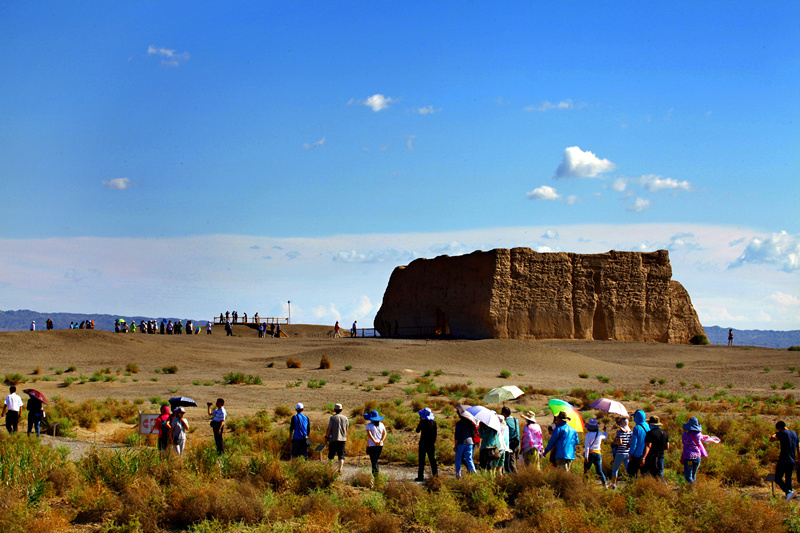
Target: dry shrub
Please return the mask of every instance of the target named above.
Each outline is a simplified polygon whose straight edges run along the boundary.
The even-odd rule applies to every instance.
[[[483,517],[495,515],[501,510],[506,508],[506,503],[502,496],[502,490],[487,473],[476,474],[464,476],[460,479],[453,480],[450,486],[453,492],[459,496],[462,504],[466,506],[471,513],[479,517]]]
[[[63,496],[78,482],[78,472],[73,462],[67,462],[62,465],[57,466],[52,469],[47,476],[46,480],[51,486],[56,495]]]
[[[325,489],[331,486],[337,477],[337,472],[330,464],[301,460],[294,461],[290,466],[294,479],[294,490],[299,493],[309,493],[315,490]]]
[[[548,486],[541,486],[539,487],[530,487],[525,489],[517,497],[515,501],[515,509],[518,514],[524,517],[535,517],[541,514],[553,512],[558,513],[564,506],[564,501],[558,498],[552,488]]]
[[[262,488],[270,487],[276,491],[282,491],[289,487],[289,480],[284,469],[284,466],[276,456],[272,455],[265,455],[261,457],[254,457],[250,459],[249,469],[251,480],[257,487]]]
[[[0,525],[0,529],[5,533],[50,533],[72,531],[73,527],[70,523],[69,519],[61,510],[52,508],[41,508],[33,511],[26,521],[21,521],[16,524]]]
[[[326,355],[323,354],[320,361],[320,365],[319,368],[322,369],[330,369],[331,367],[331,362]]]
[[[424,490],[417,484],[412,482],[392,480],[384,487],[383,492],[385,496],[389,501],[393,508],[398,510],[409,509],[415,506],[419,500],[424,496]]]
[[[339,512],[337,503],[333,501],[330,493],[317,492],[309,495],[303,500],[299,507],[299,511],[300,515],[306,518],[312,524],[328,525],[336,522]]]
[[[544,472],[532,466],[524,466],[517,469],[516,473],[498,478],[497,483],[507,495],[509,502],[513,504],[518,495],[527,489],[532,488],[540,487],[546,484],[543,473]]]
[[[227,523],[234,522],[241,522],[247,524],[253,524],[263,519],[265,515],[263,504],[259,493],[250,483],[232,482],[227,482],[223,480],[205,480],[187,487],[176,487],[167,494],[168,505],[164,514],[164,520],[167,525],[180,528],[211,518]]]
[[[220,496],[214,503],[212,510],[212,516],[217,519],[226,522],[241,522],[247,524],[253,524],[263,520],[265,513],[260,493],[249,483],[231,483],[220,495]]]
[[[677,507],[684,509],[684,514],[688,517],[686,526],[694,525],[697,530],[727,533],[766,533],[787,531],[783,520],[787,518],[785,506],[774,506],[763,500],[752,499],[738,492],[725,491],[717,482],[710,481],[705,483],[699,483],[694,491],[688,492],[683,495]]]
[[[99,522],[108,514],[119,508],[119,501],[116,495],[100,482],[96,481],[91,483],[80,484],[73,489],[68,494],[68,500],[75,513],[73,520],[74,523],[88,523]]]
[[[156,533],[160,531],[159,524],[163,512],[167,505],[164,495],[153,478],[141,477],[126,487],[119,496],[120,506],[114,515],[114,521],[119,524],[129,524],[138,521],[144,533]]]
[[[445,533],[489,533],[495,531],[492,526],[479,520],[471,515],[466,513],[459,513],[455,516],[443,515],[436,518],[436,530]]]
[[[632,483],[627,486],[627,491],[638,501],[649,499],[654,499],[666,502],[673,501],[673,492],[664,482],[651,476],[647,475],[638,478]]]
[[[593,483],[590,485],[581,477],[565,470],[558,468],[546,472],[545,477],[548,483],[553,489],[556,495],[568,502],[577,504],[581,503],[588,508],[598,508],[601,504],[601,500]]]
[[[294,413],[292,409],[288,406],[281,404],[275,405],[274,412],[275,416],[283,418],[292,416]]]
[[[369,488],[372,486],[373,478],[371,473],[365,470],[360,470],[351,476],[348,481],[351,486],[356,487],[365,488]]]
[[[287,368],[302,368],[302,362],[294,359],[293,358],[289,358],[286,362]]]
[[[370,517],[369,521],[363,531],[366,533],[400,533],[402,522],[400,518],[389,513],[379,513]]]

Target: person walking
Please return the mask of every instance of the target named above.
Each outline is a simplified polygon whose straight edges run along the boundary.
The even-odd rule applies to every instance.
[[[29,436],[34,429],[37,436],[40,437],[40,427],[41,423],[44,418],[43,401],[32,395],[31,395],[27,403],[28,421],[27,433]]]
[[[628,417],[620,417],[617,421],[618,429],[616,433],[615,438],[612,444],[612,454],[614,458],[611,475],[612,477],[611,488],[616,490],[619,468],[624,465],[627,473],[629,462],[629,456],[631,436],[632,432],[629,426]]]
[[[520,416],[527,422],[522,432],[521,447],[521,452],[526,466],[535,464],[537,468],[540,468],[539,457],[544,454],[543,437],[541,427],[536,421],[534,411],[526,411]]]
[[[454,431],[455,449],[455,470],[456,478],[461,478],[461,472],[462,462],[466,463],[467,469],[471,474],[477,472],[473,461],[474,445],[474,436],[476,428],[474,424],[463,416],[463,411],[459,410],[458,414],[459,418],[455,425]]]
[[[229,320],[226,319],[225,326],[226,336],[233,336],[232,330],[232,326]]]
[[[227,413],[224,407],[225,399],[217,398],[215,406],[216,407],[212,412],[210,402],[207,403],[208,413],[212,417],[211,426],[213,431],[217,453],[219,455],[223,454],[224,450],[223,434],[225,421],[227,417]]]
[[[420,434],[418,446],[418,475],[415,481],[420,482],[424,481],[425,459],[427,457],[430,464],[433,478],[438,476],[438,471],[435,453],[435,446],[437,438],[437,424],[435,420],[435,416],[431,409],[426,407],[418,412],[420,419],[415,431]]]
[[[338,403],[334,406],[335,414],[330,417],[325,437],[328,442],[329,451],[328,456],[329,461],[333,460],[334,456],[338,456],[338,471],[341,475],[343,468],[347,435],[347,431],[349,427],[349,420],[345,415],[341,414],[343,409],[342,404]]]
[[[368,440],[367,447],[367,453],[370,459],[372,468],[372,473],[375,478],[379,473],[379,460],[384,444],[387,433],[383,423],[384,417],[380,416],[378,410],[372,410],[369,414],[369,422],[366,427]]]
[[[599,423],[595,418],[591,418],[586,424],[586,429],[584,455],[584,474],[587,474],[593,465],[604,488],[608,484],[602,467],[602,441],[608,438],[604,427],[603,431],[599,431]]]
[[[659,416],[652,415],[648,421],[651,428],[645,436],[645,448],[644,453],[640,461],[640,465],[644,468],[644,472],[648,473],[654,477],[659,478],[666,484],[663,474],[664,466],[664,453],[670,449],[669,437],[667,432],[662,429]]]
[[[634,477],[643,469],[641,467],[643,464],[641,460],[644,453],[645,445],[645,440],[646,434],[650,431],[650,427],[646,422],[646,417],[645,412],[641,410],[637,410],[634,414],[634,419],[635,425],[632,431],[630,440],[629,457],[627,472],[629,476]]]
[[[557,424],[545,450],[545,455],[552,450],[555,450],[556,467],[566,469],[568,472],[575,457],[575,448],[579,443],[579,439],[576,430],[567,424],[570,418],[563,410],[556,415]]]
[[[502,465],[503,456],[500,454],[499,432],[480,421],[478,431],[481,440],[479,454],[479,466],[481,470],[492,470],[497,467]]]
[[[310,443],[310,422],[307,416],[303,414],[304,406],[301,402],[295,405],[296,414],[291,417],[290,423],[291,445],[291,459],[302,457],[308,460],[308,451]]]
[[[780,446],[780,454],[776,463],[775,476],[775,481],[778,485],[785,493],[785,500],[788,501],[795,497],[792,484],[792,475],[798,455],[798,447],[800,444],[797,433],[788,429],[784,421],[780,421],[776,423],[776,432],[769,439],[770,442],[778,442]]]
[[[16,394],[16,386],[12,385],[9,389],[10,393],[5,397],[3,409],[0,416],[6,416],[6,428],[9,434],[13,434],[17,432],[21,407],[23,404],[22,400],[18,394]]]
[[[334,331],[334,338],[340,338],[340,330],[339,321],[337,321],[335,322]]]
[[[171,436],[175,452],[180,456],[185,448],[186,436],[189,428],[189,424],[185,417],[186,410],[180,406],[175,409],[172,423]]]
[[[716,437],[701,434],[702,427],[696,417],[691,417],[687,423],[683,424],[684,433],[682,435],[682,449],[681,462],[684,467],[684,475],[686,482],[693,486],[696,482],[696,477],[702,458],[709,456],[702,442],[708,442],[719,443],[720,439]]]
[[[352,326],[351,329],[351,337],[357,337],[357,321],[354,321]]]
[[[517,464],[520,453],[520,430],[519,421],[511,416],[511,412],[510,408],[503,406],[500,413],[505,417],[505,421],[508,428],[508,433],[509,439],[508,450],[505,455],[504,462],[504,471],[507,473],[514,473],[517,469]]]

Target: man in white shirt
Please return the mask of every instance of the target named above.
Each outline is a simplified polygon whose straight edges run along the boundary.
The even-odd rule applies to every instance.
[[[16,394],[16,386],[10,386],[10,394],[6,396],[1,416],[6,415],[6,427],[10,435],[17,432],[20,412],[23,402],[19,395]]]

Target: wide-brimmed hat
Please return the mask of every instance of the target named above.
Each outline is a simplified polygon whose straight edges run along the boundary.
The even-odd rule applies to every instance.
[[[683,424],[683,429],[686,431],[698,431],[698,432],[702,431],[702,427],[696,417],[691,417],[688,422]]]
[[[302,411],[304,408],[304,404],[302,403],[297,403],[295,407],[296,411]]]
[[[369,421],[371,413],[369,412],[364,412],[363,416],[366,421]]]
[[[435,416],[431,409],[426,407],[426,408],[421,409],[418,413],[421,419],[431,421],[435,419]]]
[[[535,414],[535,413],[536,412],[528,410],[530,411],[526,411],[520,415],[521,417],[522,418],[526,420],[531,422],[536,423]]]
[[[648,423],[652,425],[661,425],[660,419],[659,417],[655,415],[651,415],[649,419],[648,418]]]
[[[556,419],[561,420],[568,421],[572,419],[567,415],[567,413],[565,411],[561,411],[556,415]]]
[[[174,412],[177,413],[184,413],[186,412],[184,408],[179,406],[179,407],[176,408]]]
[[[376,410],[371,410],[369,414],[369,420],[372,421],[379,421],[384,420],[384,417],[380,416],[378,411]]]
[[[339,411],[343,409],[343,407],[341,403],[336,403],[334,406],[334,410],[337,411]]]
[[[589,431],[597,431],[599,428],[599,424],[597,420],[598,419],[592,418],[586,422],[586,429]]]

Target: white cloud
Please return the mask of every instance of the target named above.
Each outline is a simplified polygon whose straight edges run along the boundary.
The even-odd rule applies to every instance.
[[[543,185],[527,193],[526,194],[526,198],[534,200],[557,200],[562,196],[557,193],[555,188],[549,186]]]
[[[400,251],[391,248],[382,250],[368,250],[364,251],[350,250],[339,251],[334,254],[332,259],[334,262],[349,263],[382,263],[389,262],[401,264],[422,256],[416,252]]]
[[[579,197],[575,195],[569,195],[564,199],[564,203],[567,205],[573,205],[577,203],[579,201]]]
[[[612,182],[611,186],[612,190],[616,191],[617,192],[624,192],[627,186],[627,180],[624,178],[617,178]]]
[[[628,206],[628,211],[635,212],[641,212],[645,210],[650,207],[650,200],[641,198],[642,197],[637,197],[632,204]]]
[[[535,251],[539,252],[540,253],[551,253],[555,251],[555,250],[550,247],[542,245],[542,246],[537,247]]]
[[[321,139],[317,141],[312,144],[304,143],[303,146],[304,149],[312,149],[317,148],[323,146],[327,138],[323,137]]]
[[[800,306],[800,298],[799,298],[778,291],[770,295],[770,299],[771,299],[781,305],[789,307],[793,307]]]
[[[122,178],[116,178],[102,181],[102,185],[110,189],[119,190],[124,190],[134,185],[134,184],[127,176]]]
[[[190,56],[188,52],[177,53],[173,50],[150,45],[147,50],[147,55],[154,55],[162,58],[161,65],[171,67],[176,67],[189,60]]]
[[[415,109],[414,112],[421,115],[427,115],[436,113],[442,110],[440,109],[435,109],[432,105],[428,105],[430,106]]]
[[[407,137],[407,141],[406,146],[409,151],[413,151],[414,149],[414,143],[416,139],[416,135],[408,135]]]
[[[363,101],[363,105],[371,108],[374,112],[378,112],[389,107],[390,104],[396,102],[396,99],[390,98],[385,96],[381,94],[376,94],[369,97]]]
[[[550,239],[558,239],[559,235],[558,231],[551,229],[547,229],[541,236],[541,238]]]
[[[552,103],[549,101],[544,102],[538,106],[530,105],[522,109],[527,112],[538,111],[543,112],[551,110],[571,110],[571,109],[583,107],[583,104],[576,105],[570,98],[556,103]]]
[[[661,176],[653,174],[647,174],[649,175],[644,175],[639,178],[639,183],[645,187],[649,192],[658,192],[664,190],[679,190],[692,191],[693,189],[692,185],[687,181],[679,181],[672,178],[662,178]]]
[[[590,151],[583,151],[577,146],[569,147],[564,150],[562,163],[557,168],[555,175],[556,179],[577,177],[578,178],[592,178],[604,173],[612,171],[616,168],[616,165],[607,159],[600,159],[595,154]]]
[[[769,264],[774,265],[786,272],[793,272],[800,271],[800,234],[794,235],[782,231],[778,233],[774,233],[768,237],[764,238],[755,237],[751,239],[744,251],[729,267],[734,268],[747,264]]]
[[[473,251],[472,247],[467,247],[464,243],[457,240],[451,240],[453,241],[431,245],[429,249],[433,254],[441,255],[458,256]]]

